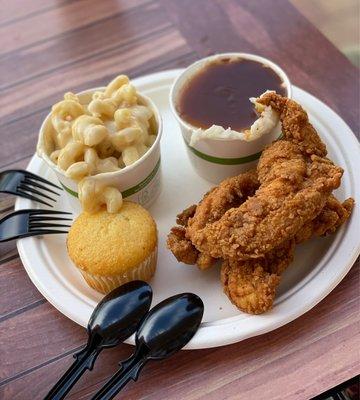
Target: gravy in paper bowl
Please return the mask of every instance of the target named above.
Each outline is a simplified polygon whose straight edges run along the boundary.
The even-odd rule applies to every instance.
[[[189,66],[174,82],[170,95],[170,105],[180,127],[190,160],[198,174],[211,182],[218,183],[226,177],[238,174],[252,168],[256,163],[264,147],[280,136],[281,128],[277,114],[269,107],[260,109],[253,100],[268,90],[272,90],[291,98],[291,85],[284,71],[270,60],[254,55],[242,53],[227,53],[213,56],[203,59]]]

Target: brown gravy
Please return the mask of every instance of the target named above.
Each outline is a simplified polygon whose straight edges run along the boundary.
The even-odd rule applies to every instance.
[[[193,126],[206,129],[214,125],[220,125],[225,129],[229,127],[234,130],[241,131],[250,127],[257,117],[253,106],[249,100],[250,97],[257,97],[267,90],[273,90],[282,95],[286,95],[286,89],[281,79],[272,69],[255,61],[225,58],[211,63],[205,67],[191,78],[181,92],[177,104],[177,109],[181,117]]]

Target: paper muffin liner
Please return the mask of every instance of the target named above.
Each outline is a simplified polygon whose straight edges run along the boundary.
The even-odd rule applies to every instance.
[[[98,291],[102,293],[106,294],[118,287],[130,281],[137,280],[149,281],[154,274],[156,269],[157,259],[157,247],[156,247],[149,256],[135,268],[130,268],[129,270],[117,275],[111,275],[107,276],[99,275],[92,274],[86,271],[79,269],[85,280],[89,286]]]

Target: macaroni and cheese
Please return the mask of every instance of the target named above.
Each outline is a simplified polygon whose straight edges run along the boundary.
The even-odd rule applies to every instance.
[[[89,178],[97,174],[116,171],[131,165],[144,155],[152,145],[156,138],[155,120],[152,109],[141,102],[134,87],[126,75],[119,75],[107,85],[103,91],[95,91],[87,104],[83,104],[74,93],[66,93],[63,100],[54,105],[51,112],[51,122],[53,129],[52,139],[53,145],[49,155],[51,160],[63,170],[66,176],[78,182],[79,199],[84,210],[90,212],[96,212],[102,205],[106,205],[108,212],[117,212],[122,204],[121,192],[117,189],[112,187],[104,188],[97,185]]]

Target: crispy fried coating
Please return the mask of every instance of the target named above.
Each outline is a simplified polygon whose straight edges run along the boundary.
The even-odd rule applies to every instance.
[[[207,193],[197,207],[193,217],[188,221],[187,232],[191,238],[191,233],[206,226],[220,219],[228,209],[239,207],[248,197],[253,196],[259,185],[256,170],[250,170],[248,172],[232,177],[226,179]]]
[[[312,237],[326,236],[333,233],[350,217],[354,204],[354,200],[350,197],[341,204],[332,194],[328,199],[320,214],[313,220],[309,222],[299,230],[295,236],[296,243],[300,243],[310,239]]]
[[[308,162],[300,158],[294,158],[281,163],[283,168],[278,168],[279,176],[274,171],[274,179],[261,186],[254,195],[237,208],[231,208],[219,219],[213,223],[207,225],[203,228],[192,231],[188,225],[187,235],[198,250],[209,254],[215,258],[230,258],[245,259],[262,257],[274,248],[280,245],[283,241],[291,239],[303,225],[312,220],[320,213],[332,191],[340,185],[342,170],[334,165],[326,159],[317,158]],[[283,152],[285,146],[278,144],[277,148]],[[287,146],[292,144],[284,142]]]
[[[191,205],[186,209],[181,212],[177,217],[176,221],[179,226],[172,227],[168,235],[167,240],[167,246],[172,252],[178,261],[181,262],[192,265],[197,263],[200,253],[186,237],[186,228],[188,224],[188,220],[193,216],[196,210],[197,205]]]
[[[191,205],[180,213],[180,214],[177,215],[176,223],[181,226],[186,227],[188,224],[189,219],[193,217],[196,211],[197,206],[195,205]]]
[[[259,180],[261,184],[255,194],[238,207],[229,209],[221,218],[212,223],[192,229],[192,221],[196,218],[197,212],[189,222],[186,234],[198,250],[215,258],[232,259],[248,259],[262,257],[285,241],[293,238],[301,227],[313,219],[320,213],[332,191],[339,186],[343,170],[328,159],[320,156],[326,154],[326,149],[309,121],[305,112],[299,105],[271,92],[273,103],[276,99],[285,108],[280,110],[280,119],[286,132],[284,139],[274,143],[264,150],[257,168]]]
[[[264,258],[249,260],[235,261],[226,260],[222,263],[221,272],[221,279],[224,290],[231,302],[241,310],[248,313],[255,314],[259,314],[271,309],[275,296],[277,287],[281,280],[281,274],[292,262],[295,242],[298,243],[305,241],[315,236],[323,236],[333,233],[349,218],[354,204],[354,199],[350,198],[341,203],[332,195],[328,199],[322,211],[314,220],[309,222],[296,234],[295,239],[284,242],[282,245],[268,253]]]
[[[193,265],[197,265],[201,269],[206,269],[212,266],[217,260],[207,254],[199,252],[191,242],[185,237],[186,231],[184,227],[180,226],[174,226],[171,230],[168,236],[167,241],[167,246],[172,252],[178,261],[186,264]]]
[[[180,226],[174,226],[171,230],[168,236],[167,241],[167,246],[172,252],[178,261],[181,262],[192,265],[197,263],[198,258],[200,253],[193,245],[190,240],[186,239],[185,235],[186,231],[184,227]]]
[[[294,249],[295,244],[294,240],[290,240],[268,253],[266,257],[257,259],[240,261],[228,260],[224,261],[221,268],[221,281],[225,292],[232,303],[242,311],[252,314],[260,314],[268,310],[272,307],[275,296],[277,286],[279,285],[281,273],[286,269],[293,259]]]
[[[176,227],[172,228],[167,240],[167,246],[175,256],[179,262],[183,262],[187,264],[195,264],[201,269],[205,269],[210,267],[217,261],[207,253],[198,251],[189,239],[184,228],[197,229],[215,221],[220,218],[230,208],[239,206],[243,202],[250,196],[254,194],[259,185],[256,172],[257,171],[253,170],[238,176],[226,179],[218,186],[209,191],[198,205],[192,205],[179,214],[176,221],[181,227]]]
[[[267,92],[256,100],[261,104],[272,107],[272,109],[278,112],[282,126],[282,131],[284,136],[284,140],[290,141],[298,146],[303,154],[311,155],[314,154],[324,158],[327,153],[326,146],[321,140],[315,129],[309,122],[307,114],[301,106],[293,100],[279,95],[274,92]]]

